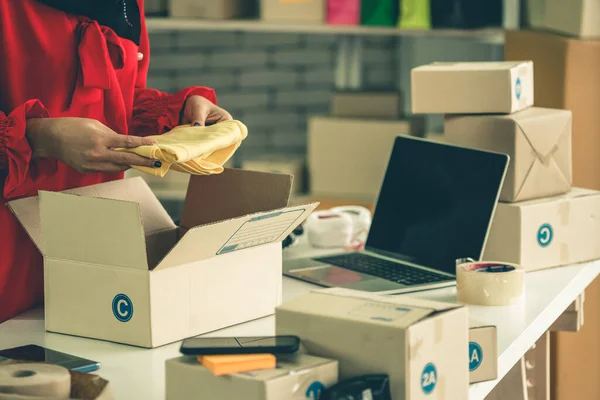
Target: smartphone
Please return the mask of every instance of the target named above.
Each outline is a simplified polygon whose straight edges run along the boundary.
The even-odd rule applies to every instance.
[[[41,362],[62,366],[70,370],[87,373],[100,369],[100,363],[71,355],[52,350],[36,345],[27,345],[10,349],[0,350],[0,361],[3,359],[9,359],[22,361]]]
[[[291,354],[299,350],[300,340],[297,336],[276,336],[274,337],[247,337],[215,338],[204,337],[185,339],[180,348],[181,353],[188,355],[216,355],[239,354],[260,354],[264,353],[273,354]]]

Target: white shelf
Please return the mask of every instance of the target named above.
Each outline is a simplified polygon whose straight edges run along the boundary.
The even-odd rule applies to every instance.
[[[501,45],[504,41],[504,31],[500,29],[480,29],[476,30],[444,29],[421,30],[417,29],[403,29],[391,27],[351,26],[338,26],[315,24],[298,24],[272,23],[259,20],[210,20],[154,17],[147,19],[147,27],[150,32],[181,30],[258,32],[273,33],[299,33],[374,36],[403,36],[449,38],[474,40]]]

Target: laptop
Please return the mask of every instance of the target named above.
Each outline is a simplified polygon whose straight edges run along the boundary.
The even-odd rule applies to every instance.
[[[456,260],[464,258],[481,259],[509,160],[508,155],[472,149],[410,137],[396,137],[375,209],[373,219],[364,250],[324,257],[284,261],[284,275],[327,287],[339,287],[388,294],[400,293],[451,286],[455,284]]]

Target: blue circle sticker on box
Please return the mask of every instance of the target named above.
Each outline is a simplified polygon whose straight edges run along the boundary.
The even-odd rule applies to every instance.
[[[522,86],[520,78],[517,78],[515,87],[515,91],[517,100],[520,100],[522,91]]]
[[[543,224],[538,230],[537,234],[537,238],[538,244],[542,247],[547,247],[552,242],[553,236],[553,229],[551,225],[549,224]]]
[[[483,352],[481,346],[475,342],[469,342],[469,370],[472,371],[476,370],[481,365],[483,358]]]
[[[433,363],[428,363],[424,368],[421,377],[421,385],[422,389],[425,394],[429,394],[433,392],[436,386],[437,380],[437,372],[436,368]]]
[[[321,396],[321,394],[325,388],[324,384],[318,381],[314,381],[308,388],[306,392],[306,398],[312,400],[318,400]]]
[[[113,313],[117,320],[121,322],[128,322],[132,318],[134,309],[133,308],[133,303],[127,295],[123,294],[119,294],[114,297],[112,304],[112,309]]]

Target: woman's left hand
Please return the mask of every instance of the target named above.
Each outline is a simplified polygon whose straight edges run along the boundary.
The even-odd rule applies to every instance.
[[[230,113],[214,104],[209,100],[201,96],[193,95],[188,98],[185,104],[182,117],[182,123],[203,126],[210,124],[233,119]]]

